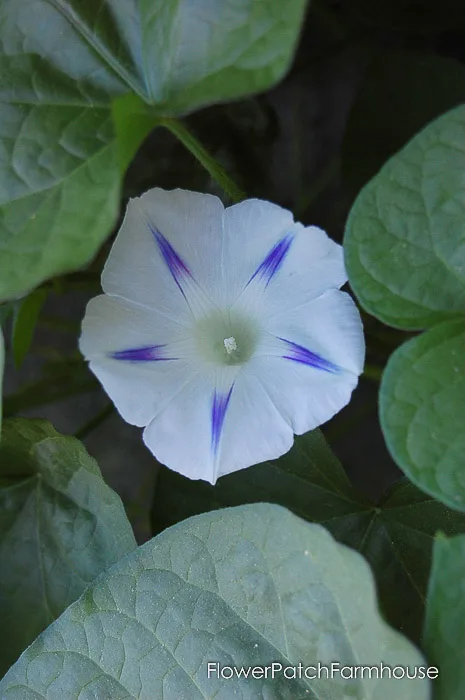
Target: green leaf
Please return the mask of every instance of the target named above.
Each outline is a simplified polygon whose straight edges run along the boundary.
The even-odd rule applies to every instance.
[[[122,175],[137,147],[157,122],[157,116],[170,116],[267,88],[282,76],[291,60],[305,6],[305,0],[290,0],[285,5],[279,0],[226,0],[220,3],[192,3],[182,0],[159,2],[71,0],[35,0],[3,0],[0,10],[0,71],[3,77],[0,93],[0,141],[3,151],[0,167],[0,299],[22,297],[46,278],[74,270],[88,263],[117,221]],[[135,110],[125,101],[125,97],[138,103]],[[149,105],[142,114],[140,104]]]
[[[38,101],[26,104],[0,106],[0,142],[14,144],[16,151],[16,164],[4,157],[0,166],[0,176],[3,184],[0,190],[0,263],[2,270],[0,285],[0,299],[15,298],[23,295],[49,277],[71,271],[88,263],[115,223],[118,210],[121,175],[116,165],[115,144],[108,110],[97,107],[52,106]],[[14,168],[21,171],[21,178],[15,174]]]
[[[346,187],[352,196],[356,196],[363,185],[376,175],[387,159],[393,155],[433,119],[465,101],[465,66],[458,61],[422,51],[381,49],[372,55],[361,86],[351,110],[344,138],[342,153],[342,170]]]
[[[315,430],[295,439],[293,448],[277,461],[263,463],[220,478],[215,486],[200,480],[190,480],[164,467],[159,469],[152,512],[152,525],[156,533],[195,514],[218,508],[262,501],[277,503],[290,509],[298,516],[316,522],[325,522],[335,515],[350,515],[370,507],[353,489],[341,465],[328,446],[321,430]]]
[[[465,473],[464,468],[465,438],[463,418],[465,414],[465,320],[456,319],[439,325],[404,344],[391,356],[384,374],[380,390],[380,420],[387,445],[394,459],[407,476],[422,489],[453,508],[465,511]]]
[[[0,673],[6,670],[39,633],[79,597],[89,583],[102,571],[135,548],[135,540],[119,497],[103,482],[98,466],[77,439],[59,435],[47,421],[19,419],[5,421],[0,446],[0,566],[2,573],[0,584]]]
[[[421,639],[428,579],[431,563],[431,556],[434,537],[439,530],[452,534],[465,531],[465,516],[449,509],[445,505],[420,491],[407,480],[402,480],[389,491],[372,511],[370,520],[360,518],[358,531],[354,528],[353,533],[346,534],[344,529],[350,527],[350,521],[341,519],[329,525],[336,538],[353,546],[365,556],[375,573],[381,605],[384,613],[391,624],[418,643]]]
[[[425,646],[430,660],[441,670],[435,684],[435,700],[462,700],[465,696],[465,666],[463,662],[463,651],[465,647],[465,535],[449,539],[443,536],[437,538],[434,546],[433,563],[428,595],[425,629]]]
[[[335,542],[322,527],[307,524],[281,507],[261,503],[197,516],[168,530],[113,566],[26,651],[0,684],[0,695],[6,700],[23,697],[76,700],[80,698],[154,698],[158,700],[247,697],[252,700],[267,697],[298,700],[308,698],[399,700],[425,700],[430,697],[428,680],[393,680],[325,678],[319,680],[275,678],[228,680],[207,676],[208,661],[230,666],[263,666],[275,663],[306,666],[337,661],[342,665],[360,664],[424,665],[419,652],[399,634],[390,629],[378,613],[371,571],[360,556]]]
[[[362,553],[371,565],[377,582],[381,605],[388,622],[416,641],[420,640],[434,534],[440,529],[450,534],[465,531],[465,516],[450,510],[441,503],[424,494],[409,483],[400,482],[376,505],[366,502],[352,489],[340,464],[327,445],[320,431],[316,430],[296,438],[293,449],[277,461],[261,464],[221,478],[214,487],[204,482],[189,480],[163,467],[159,471],[152,511],[154,534],[190,516],[214,509],[265,500],[285,506],[306,520],[323,524],[337,539]]]
[[[431,123],[384,166],[380,172],[360,193],[350,213],[346,229],[344,244],[349,280],[361,304],[367,311],[386,323],[400,328],[417,329],[427,327],[465,312],[465,149],[465,106],[461,106]]]
[[[47,297],[47,289],[37,289],[24,299],[19,302],[15,305],[15,310],[12,333],[12,347],[15,366],[19,368],[27,354],[31,345],[37,321],[43,305]]]

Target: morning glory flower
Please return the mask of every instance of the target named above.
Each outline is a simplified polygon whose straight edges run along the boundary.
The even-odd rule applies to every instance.
[[[125,421],[144,428],[143,441],[160,462],[188,477],[215,483],[218,477],[282,455],[292,447],[294,434],[302,434],[324,423],[348,403],[364,364],[364,340],[359,314],[350,296],[338,289],[347,281],[342,249],[320,229],[295,223],[291,212],[266,201],[250,199],[226,208],[217,197],[183,190],[166,191],[156,188],[129,202],[125,217],[102,273],[104,294],[90,301],[86,311],[79,348]]]

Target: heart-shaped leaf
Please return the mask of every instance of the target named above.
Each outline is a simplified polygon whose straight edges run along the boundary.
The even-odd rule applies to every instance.
[[[465,105],[438,118],[411,140],[405,148],[391,158],[361,192],[353,206],[347,222],[344,244],[349,280],[362,305],[367,311],[388,324],[402,328],[418,329],[430,326],[465,312],[465,149]]]
[[[233,0],[193,2],[186,0],[167,0],[163,2],[63,0],[3,0],[0,9],[0,141],[2,148],[0,163],[0,299],[21,297],[47,277],[72,271],[89,262],[113,226],[118,213],[121,179],[131,157],[159,116],[176,115],[205,105],[262,90],[277,81],[288,67],[295,46],[306,0]],[[127,117],[119,114],[115,130],[112,117],[112,103],[129,96]],[[141,119],[141,108],[133,109],[132,98],[147,109]]]
[[[94,698],[164,700],[247,697],[251,700],[268,697],[290,700],[317,698],[375,700],[428,700],[430,682],[426,679],[379,679],[366,672],[350,680],[347,669],[331,678],[309,678],[315,671],[292,678],[292,668],[284,675],[284,668],[301,664],[303,669],[333,662],[343,666],[363,665],[412,666],[426,665],[418,651],[405,638],[388,627],[378,612],[372,575],[362,557],[336,542],[324,528],[306,523],[279,506],[257,504],[200,515],[166,531],[113,566],[28,649],[0,684],[0,695],[7,700],[44,697],[50,700]],[[249,672],[246,678],[224,678],[215,669],[239,667],[270,667],[273,662],[283,669],[273,678]]]
[[[0,566],[2,573],[0,581],[0,673],[5,671],[40,632],[78,598],[89,583],[102,571],[135,548],[135,540],[119,497],[103,482],[98,466],[77,439],[59,435],[47,421],[13,419],[5,422],[0,443]]]
[[[378,504],[370,504],[352,489],[340,464],[328,447],[320,431],[316,430],[296,438],[292,450],[275,462],[264,463],[221,478],[215,486],[199,481],[191,481],[161,466],[155,492],[152,513],[153,526],[155,534],[190,516],[217,508],[267,500],[285,506],[306,520],[323,524],[337,539],[362,553],[371,565],[377,583],[381,606],[388,621],[415,641],[419,641],[423,625],[425,601],[433,540],[438,529],[450,534],[465,532],[465,515],[452,511],[405,480],[395,485]]]
[[[465,472],[464,465],[465,443],[464,425],[465,405],[465,320],[458,319],[440,324],[406,343],[394,352],[389,361],[383,377],[380,391],[380,418],[385,439],[394,459],[411,480],[423,490],[439,499],[451,507],[465,511]]]

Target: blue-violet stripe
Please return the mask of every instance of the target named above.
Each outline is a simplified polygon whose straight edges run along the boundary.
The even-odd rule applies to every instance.
[[[181,287],[181,280],[186,277],[193,277],[188,267],[170,243],[159,230],[152,226],[149,227],[157,244],[160,252],[165,262],[180,290],[184,293]]]
[[[217,452],[220,440],[226,413],[230,400],[234,385],[232,385],[228,393],[226,394],[219,393],[215,390],[212,403],[211,420],[211,446],[214,453]]]
[[[338,366],[306,348],[305,347],[280,337],[279,340],[283,341],[286,345],[287,354],[283,355],[283,358],[307,365],[330,373],[337,373],[340,369]]]
[[[127,349],[111,352],[108,354],[113,359],[130,362],[146,362],[170,360],[174,360],[178,358],[163,356],[165,345],[152,345]]]
[[[262,280],[266,281],[266,287],[268,285],[281,266],[289,250],[294,238],[293,234],[288,234],[282,238],[271,250],[249,280],[248,285],[254,278],[258,277]]]

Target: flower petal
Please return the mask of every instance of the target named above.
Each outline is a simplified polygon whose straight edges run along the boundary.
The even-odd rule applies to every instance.
[[[275,357],[271,357],[259,363],[257,358],[253,363],[256,374],[269,393],[284,420],[291,426],[293,432],[298,435],[308,432],[325,423],[343,408],[349,402],[352,392],[357,384],[358,379],[355,375],[345,372],[339,375],[324,372],[295,363],[289,363],[284,367],[285,360]]]
[[[210,373],[199,373],[168,403],[164,405],[144,431],[144,442],[160,462],[191,479],[202,479],[214,484],[219,476],[226,474],[281,455],[289,450],[293,442],[293,432],[272,402],[267,392],[247,367],[243,367],[234,379],[222,377],[219,390],[216,369]]]
[[[192,479],[202,479],[214,484],[215,480],[214,450],[212,448],[212,405],[215,388],[215,370],[211,371],[192,373],[187,382],[179,385],[178,391],[167,400],[160,402],[158,409],[152,420],[145,429],[143,435],[144,443],[161,463],[178,472]]]
[[[175,317],[181,322],[188,324],[190,315],[203,312],[206,306],[213,306],[211,301],[221,283],[221,271],[218,263],[222,244],[223,206],[219,199],[211,195],[180,190],[166,191],[156,188],[135,199],[130,200],[124,220],[104,269],[102,277],[102,285],[105,293],[121,296],[149,308],[157,308],[168,316]]]
[[[288,354],[288,349],[281,339],[292,342],[314,353],[328,362],[357,376],[363,371],[365,352],[363,328],[357,307],[349,294],[336,290],[330,290],[315,299],[310,299],[299,304],[292,304],[292,300],[288,299],[288,308],[279,315],[268,313],[263,325],[268,336],[261,352],[274,354],[281,356]]]
[[[304,291],[307,299],[316,297],[329,289],[339,289],[347,280],[347,274],[345,269],[342,246],[336,243],[321,229],[315,226],[305,227],[298,222],[292,230],[293,238],[293,243],[274,284],[270,286],[269,293],[279,297],[291,284],[295,294],[298,289]]]
[[[255,356],[250,363],[257,376],[268,391],[283,417],[289,423],[296,434],[302,434],[324,423],[347,404],[363,369],[365,348],[361,321],[357,308],[348,294],[333,290],[290,311],[279,319],[269,318],[267,325],[268,335],[262,342]],[[293,353],[289,351],[289,341],[296,346]]]
[[[278,458],[290,450],[293,443],[293,431],[276,406],[272,395],[256,373],[252,363],[243,367],[235,382],[224,423],[217,453],[215,469],[215,479],[227,474],[265,461]]]
[[[149,311],[123,299],[102,295],[90,301],[87,308],[80,340],[81,353],[90,361],[90,366],[124,419],[131,424],[145,426],[157,412],[160,401],[176,391],[191,376],[191,362],[195,351],[189,336],[184,328],[153,310]]]
[[[262,296],[257,295],[253,298],[246,294],[239,302],[245,305],[251,313],[254,308],[259,308],[261,314],[267,318],[287,317],[289,313],[294,314],[297,326],[301,326],[301,314],[310,300],[315,299],[329,290],[338,290],[347,280],[343,256],[343,248],[330,239],[325,232],[316,227],[305,228],[298,223],[294,229],[294,241],[280,273]],[[296,308],[302,309],[298,314],[293,313]],[[284,335],[290,340],[297,340]]]
[[[313,226],[306,228],[299,223],[294,223],[292,212],[266,201],[250,199],[228,208],[224,211],[224,234],[225,238],[223,256],[226,280],[229,287],[243,289],[253,278],[272,288],[279,286],[284,288],[290,280],[294,283],[300,278],[305,282],[307,293],[313,297],[317,296],[329,288],[340,288],[347,280],[344,264],[342,247],[331,240],[323,230]],[[229,301],[234,301],[234,297],[230,296]]]
[[[295,223],[291,212],[269,202],[256,199],[250,199],[224,209],[224,240],[220,263],[224,269],[224,286],[221,303],[231,304],[254,277],[265,286],[281,266],[292,238],[289,234]]]

